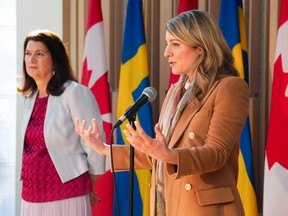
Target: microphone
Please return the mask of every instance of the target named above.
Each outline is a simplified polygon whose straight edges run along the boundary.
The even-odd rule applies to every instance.
[[[125,112],[116,122],[113,127],[114,128],[118,127],[119,126],[127,119],[133,116],[137,113],[139,109],[147,103],[153,101],[157,96],[157,91],[152,87],[148,87],[146,88],[145,88],[140,96],[135,102],[133,105],[128,108]]]

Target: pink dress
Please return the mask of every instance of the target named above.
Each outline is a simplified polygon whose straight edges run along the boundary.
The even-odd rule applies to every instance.
[[[89,173],[87,172],[74,179],[64,183],[63,184],[52,161],[45,143],[43,130],[46,111],[48,101],[48,97],[36,99],[33,112],[26,130],[23,155],[22,172],[22,198],[23,200],[22,205],[23,209],[22,209],[23,215],[37,215],[35,211],[40,212],[42,216],[48,204],[47,215],[48,215],[57,209],[58,215],[71,215],[66,213],[77,206],[78,212],[80,208],[81,214],[82,216],[83,212],[81,209],[91,208],[89,198],[89,194],[92,190]],[[34,214],[28,212],[35,207]],[[83,204],[77,199],[82,199]],[[60,214],[61,210],[65,211]],[[26,213],[23,212],[26,208]]]

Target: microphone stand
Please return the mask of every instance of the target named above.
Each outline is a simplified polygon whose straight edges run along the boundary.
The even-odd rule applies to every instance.
[[[133,216],[133,203],[134,187],[134,148],[130,143],[130,214],[128,215]],[[135,131],[136,129],[136,127],[134,123],[136,119],[136,115],[131,116],[133,117],[128,118],[129,121],[131,126],[132,126]]]

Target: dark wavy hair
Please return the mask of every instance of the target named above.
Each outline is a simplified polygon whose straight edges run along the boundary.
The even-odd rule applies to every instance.
[[[54,67],[54,74],[49,81],[46,90],[48,94],[52,95],[57,96],[61,95],[64,91],[64,83],[69,80],[77,81],[73,73],[72,67],[71,67],[66,48],[63,42],[56,33],[52,32],[48,30],[37,30],[31,32],[26,38],[24,42],[23,65],[23,85],[17,88],[18,92],[22,93],[23,95],[27,95],[32,96],[37,90],[37,86],[35,81],[32,77],[28,75],[26,68],[25,57],[25,53],[28,42],[32,40],[33,41],[42,42],[48,49],[51,55]]]

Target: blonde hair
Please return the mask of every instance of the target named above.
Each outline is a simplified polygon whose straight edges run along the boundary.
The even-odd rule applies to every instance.
[[[237,69],[233,65],[234,60],[230,50],[221,32],[219,27],[213,19],[207,12],[198,10],[189,10],[191,11],[184,12],[169,20],[166,25],[166,31],[184,43],[192,47],[196,47],[202,49],[203,53],[199,58],[196,64],[196,68],[193,74],[192,88],[189,92],[191,97],[188,97],[192,105],[196,105],[206,94],[214,82],[225,76],[239,76]],[[187,74],[182,76],[177,84],[183,86],[187,78]]]

